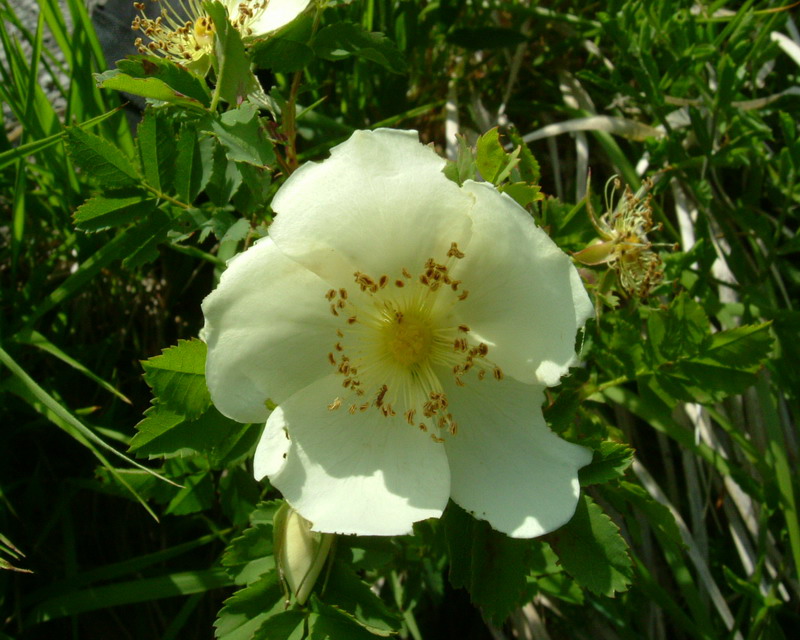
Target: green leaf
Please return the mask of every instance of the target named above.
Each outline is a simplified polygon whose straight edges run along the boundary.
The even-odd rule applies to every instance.
[[[283,593],[276,571],[270,571],[262,576],[258,581],[239,590],[226,600],[215,623],[215,637],[221,640],[251,640],[255,631],[272,615],[280,612],[283,607]]]
[[[581,486],[603,483],[621,477],[633,461],[634,450],[626,445],[608,440],[601,443],[600,451],[595,451],[594,458],[591,464],[579,470],[579,477]]]
[[[582,586],[597,594],[611,597],[617,592],[625,591],[632,580],[633,571],[627,544],[620,534],[620,530],[613,522],[591,498],[584,494],[578,503],[575,515],[567,524],[549,536],[552,545],[559,557],[562,567]]]
[[[498,189],[502,192],[507,194],[517,202],[520,206],[525,207],[544,198],[544,194],[541,193],[541,188],[537,185],[533,185],[523,182],[517,182],[503,185]]]
[[[388,636],[399,630],[400,618],[386,607],[383,601],[372,591],[370,587],[359,578],[351,567],[338,560],[333,563],[332,569],[328,577],[324,595],[326,603],[333,605],[350,614],[362,625],[375,635]]]
[[[707,347],[701,351],[696,361],[700,363],[721,365],[728,368],[755,373],[760,369],[770,353],[772,346],[772,338],[770,334],[770,322],[746,325],[713,334]]]
[[[313,593],[310,600],[313,613],[309,615],[309,631],[308,640],[374,640],[375,636],[358,623],[351,615],[334,606],[330,606],[320,601]]]
[[[232,26],[228,18],[226,8],[219,2],[205,2],[203,7],[214,23],[216,36],[215,41],[215,56],[214,65],[217,85],[215,90],[221,98],[231,105],[240,105],[250,93],[258,87],[257,81],[250,69],[250,62],[240,35],[237,29]]]
[[[175,191],[184,203],[191,204],[209,180],[213,166],[213,155],[214,145],[212,139],[205,137],[198,140],[198,132],[195,123],[187,123],[182,127],[177,140],[177,154],[174,183]]]
[[[256,524],[245,530],[242,535],[232,541],[227,548],[222,558],[221,563],[237,584],[250,584],[254,582],[267,572],[275,569],[275,561],[273,555],[273,527],[271,523]]]
[[[249,443],[253,442],[253,433],[258,434],[262,426],[242,424],[229,419],[221,414],[212,406],[205,413],[195,420],[188,420],[181,412],[172,410],[158,402],[145,412],[145,417],[136,427],[138,432],[131,441],[130,450],[140,457],[170,457],[206,454],[212,463],[223,457],[218,452],[227,452],[231,441],[240,441],[242,432],[248,432]]]
[[[161,192],[168,191],[174,177],[176,152],[174,128],[161,111],[148,108],[138,126],[137,131],[137,147],[146,182]]]
[[[527,599],[527,577],[532,556],[532,546],[528,540],[513,539],[492,529],[487,522],[477,520],[451,501],[442,519],[447,543],[450,566],[449,576],[451,584],[456,588],[465,588],[470,594],[472,602],[481,609],[484,617],[500,626],[510,612]]]
[[[138,193],[131,195],[109,193],[103,196],[97,196],[86,201],[75,211],[73,219],[76,226],[80,231],[95,232],[127,224],[139,218],[143,218],[156,208],[156,200]]]
[[[668,507],[655,500],[643,487],[622,480],[619,484],[618,494],[633,505],[637,511],[645,516],[648,524],[656,533],[662,541],[662,547],[666,541],[682,550],[685,546],[677,524],[674,517]]]
[[[312,46],[317,57],[332,61],[336,61],[348,58],[352,56],[360,57],[377,63],[393,73],[404,73],[407,68],[406,60],[394,43],[381,33],[365,31],[360,25],[344,22],[338,22],[325,27],[318,32],[312,42]]]
[[[213,417],[209,416],[208,420],[216,425],[215,431],[220,438],[215,441],[210,449],[203,449],[208,455],[209,462],[214,469],[224,469],[240,463],[245,459],[252,457],[252,453],[260,437],[263,425],[258,423],[244,424],[228,419],[213,408],[206,413],[212,413]],[[206,419],[204,415],[199,422],[203,423]]]
[[[443,170],[447,178],[461,186],[468,179],[476,180],[477,176],[477,167],[475,163],[474,153],[472,148],[468,144],[465,137],[460,134],[456,134],[457,146],[457,157],[455,161],[448,162]]]
[[[170,61],[153,56],[130,56],[123,60],[119,60],[116,64],[120,72],[130,77],[140,79],[157,79],[172,89],[176,95],[194,101],[190,104],[195,107],[197,102],[206,107],[210,106],[211,99],[210,93],[204,80],[193,74],[185,68],[177,65]]]
[[[527,183],[533,185],[538,185],[541,176],[540,165],[526,143],[516,129],[512,127],[507,132],[509,140],[513,143],[514,147],[520,149],[519,158],[520,160],[517,169],[522,180]]]
[[[214,501],[214,488],[211,473],[205,472],[184,477],[181,481],[184,486],[172,499],[164,513],[174,515],[183,515],[200,512],[211,508]]]
[[[123,260],[122,265],[128,269],[133,269],[158,258],[158,246],[165,241],[174,224],[173,219],[158,208],[151,210],[144,223],[135,225],[134,229],[138,232],[135,236],[131,234],[131,239],[138,238],[138,243],[133,245]]]
[[[76,163],[90,176],[105,188],[124,187],[133,186],[139,182],[140,176],[132,161],[125,156],[122,151],[103,138],[75,127],[67,127],[66,132],[67,146]]]
[[[253,635],[251,640],[302,640],[305,633],[305,622],[309,614],[304,611],[291,610],[280,612],[266,619],[261,627],[259,627]]]
[[[138,78],[123,73],[118,69],[112,69],[100,74],[94,74],[98,87],[120,91],[150,99],[165,102],[186,108],[206,110],[201,102],[177,91],[162,80],[156,77]]]
[[[253,62],[258,68],[271,69],[277,73],[291,73],[305,68],[314,58],[314,52],[308,43],[312,33],[313,18],[309,15],[302,15],[283,28],[278,33],[257,41],[251,45],[251,55]]]
[[[657,363],[678,359],[683,355],[694,353],[708,336],[709,321],[701,305],[682,292],[672,303],[668,310],[659,310],[649,315],[647,324],[649,337],[648,345],[655,357]]]
[[[504,181],[519,162],[519,148],[511,154],[507,154],[500,142],[498,128],[494,127],[480,137],[477,142],[476,165],[482,177],[488,182],[497,185]]]
[[[219,493],[219,502],[223,512],[235,526],[239,526],[247,522],[249,515],[253,510],[259,500],[262,488],[259,482],[255,480],[252,473],[245,469],[242,464],[229,469],[220,477],[218,489]],[[226,465],[220,465],[223,469]]]
[[[275,163],[276,159],[272,145],[260,123],[257,113],[257,107],[249,102],[245,102],[241,107],[227,111],[219,118],[211,121],[211,132],[225,148],[228,159],[232,161],[243,162],[262,168]]]
[[[229,203],[239,188],[242,182],[242,175],[236,163],[229,160],[225,148],[220,144],[216,144],[214,150],[212,171],[206,186],[206,192],[213,203],[219,207],[223,207]],[[227,212],[222,212],[216,219],[212,219],[212,223],[217,222],[220,216],[231,217]],[[213,229],[219,239],[225,232],[217,233],[217,229]]]
[[[205,343],[197,339],[179,340],[178,345],[163,350],[162,354],[141,362],[145,372],[144,378],[161,404],[174,411],[190,419],[198,417],[211,405],[211,400],[205,381],[205,361],[207,349]]]

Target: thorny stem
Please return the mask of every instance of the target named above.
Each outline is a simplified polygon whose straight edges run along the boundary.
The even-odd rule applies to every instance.
[[[297,131],[296,127],[297,107],[296,100],[302,78],[304,71],[301,69],[294,73],[291,86],[288,100],[283,113],[283,132],[286,137],[286,144],[285,161],[281,159],[279,154],[277,154],[278,161],[287,176],[297,169],[299,165],[296,148],[296,137]],[[311,30],[312,35],[317,32],[323,7],[324,5],[317,8]]]

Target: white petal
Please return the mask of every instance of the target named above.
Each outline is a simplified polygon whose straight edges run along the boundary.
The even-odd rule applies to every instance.
[[[447,502],[450,488],[446,454],[443,445],[434,443],[428,435],[409,425],[401,418],[384,418],[375,408],[350,414],[346,405],[331,412],[326,406],[343,391],[340,376],[330,376],[298,392],[272,413],[258,448],[256,475],[267,472],[272,485],[279,489],[291,506],[312,523],[314,531],[366,535],[391,535],[411,533],[413,522],[440,515]],[[286,432],[292,440],[287,453],[283,451]],[[266,451],[274,445],[279,453]]]
[[[268,0],[267,7],[256,20],[247,24],[253,31],[246,36],[256,37],[268,34],[284,26],[296,18],[299,14],[303,12],[311,0]],[[232,20],[238,17],[241,0],[225,0]]]
[[[352,282],[356,269],[376,279],[385,274],[392,279],[400,277],[402,267],[416,274],[430,257],[443,262],[451,243],[467,244],[471,223],[468,213],[474,199],[440,173],[445,161],[431,149],[419,143],[416,132],[379,129],[375,131],[357,131],[345,142],[332,149],[330,158],[320,163],[307,163],[294,172],[275,196],[271,206],[278,214],[270,230],[270,235],[283,252],[330,281]]]
[[[462,389],[447,381],[446,389],[458,428],[457,434],[446,441],[451,473],[451,498],[479,519],[487,520],[495,529],[516,538],[530,538],[552,531],[566,523],[574,514],[580,490],[577,471],[591,461],[592,455],[589,449],[564,441],[549,430],[542,415],[543,388],[507,378],[499,382],[493,379],[473,382]]]
[[[224,415],[242,422],[265,422],[269,412],[265,404],[268,398],[277,405],[295,392],[331,372],[328,356],[336,342],[336,319],[331,313],[325,294],[330,288],[311,272],[284,256],[269,238],[264,238],[229,262],[218,286],[204,301],[202,306],[206,322],[202,335],[208,346],[206,381],[214,404]]]
[[[487,184],[467,181],[462,188],[477,199],[472,211],[473,235],[455,274],[470,293],[467,299],[454,308],[460,320],[470,328],[472,336],[490,346],[489,358],[500,366],[505,373],[525,382],[554,386],[574,362],[576,332],[593,313],[592,304],[570,259],[514,200]]]
[[[289,434],[285,427],[285,421],[282,414],[282,407],[278,406],[272,413],[262,433],[254,455],[254,478],[259,480],[277,473],[284,467],[292,443]]]

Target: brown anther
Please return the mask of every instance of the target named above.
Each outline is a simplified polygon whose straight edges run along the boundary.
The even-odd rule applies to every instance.
[[[456,338],[453,345],[455,350],[464,352],[467,351],[468,347],[466,339],[460,337]]]
[[[337,310],[335,305],[331,305],[330,307],[331,311],[334,316],[339,316],[339,314]]]
[[[370,403],[364,403],[359,407],[359,411],[363,412],[370,408]]]
[[[342,346],[338,341],[335,345],[335,349],[340,352],[343,351],[343,347]]]
[[[465,385],[465,384],[461,378],[457,376],[454,378],[457,386],[462,387],[466,386]]]
[[[346,300],[348,296],[347,290],[343,288],[340,288],[339,290],[339,294],[342,300]]]
[[[413,409],[408,409],[410,410],[406,411],[404,415],[406,420],[409,425],[413,426],[414,424],[414,418],[416,411]]]
[[[338,337],[343,338],[344,338],[344,334],[340,331],[342,330],[337,329],[336,333]]]
[[[465,254],[458,249],[457,243],[453,242],[447,254],[448,257],[454,257],[458,259],[464,258]]]
[[[327,300],[331,301],[332,300],[336,297],[336,292],[334,289],[330,289],[326,294],[325,296]]]
[[[426,432],[428,431],[427,426],[423,423],[419,423],[419,425],[418,426],[421,431]]]
[[[328,355],[328,359],[331,364],[335,366],[336,365],[336,361],[334,356],[333,353],[329,353]]]
[[[444,443],[445,441],[444,439],[439,437],[434,434],[430,434],[431,439],[435,442],[438,443]]]
[[[459,285],[461,284],[461,280],[451,280],[450,284],[449,282],[451,288],[454,292],[458,290]]]
[[[402,268],[402,274],[405,278],[410,279],[412,278],[412,276],[410,272],[405,268]]]
[[[389,279],[387,275],[381,275],[379,279],[379,284],[380,288],[384,288],[387,284]]]
[[[484,343],[479,343],[478,348],[477,346],[477,351],[479,355],[485,357],[488,353],[489,350],[487,345]]]
[[[468,333],[470,330],[468,326],[463,324],[459,325],[458,326],[458,330],[463,333]]]
[[[401,311],[397,310],[399,311],[395,311],[395,319],[398,324],[399,324],[403,323],[404,315]]]
[[[400,288],[404,287],[404,283],[403,281],[398,279],[398,280],[395,281],[395,286],[399,288]]]
[[[380,407],[383,403],[384,398],[388,390],[388,385],[383,385],[380,390],[378,394],[375,402],[376,406]]]
[[[340,398],[336,397],[328,406],[328,410],[333,411],[341,407],[342,402]]]
[[[336,306],[340,309],[344,309],[345,308],[347,303],[346,302],[344,299],[339,299]]]
[[[458,299],[462,301],[466,299],[468,296],[469,292],[468,290],[464,290],[458,297]]]
[[[354,324],[357,322],[357,318],[356,316],[352,316],[347,319],[348,324]]]
[[[504,375],[502,371],[499,367],[494,367],[493,372],[493,376],[496,380],[501,381],[504,377]]]
[[[358,409],[358,406],[355,404],[351,404],[348,410],[348,412],[352,415],[354,415]]]

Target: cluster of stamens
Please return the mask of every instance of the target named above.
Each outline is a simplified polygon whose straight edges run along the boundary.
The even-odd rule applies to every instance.
[[[601,237],[609,247],[608,256],[604,261],[617,272],[622,289],[629,294],[644,298],[664,279],[663,263],[659,255],[653,248],[657,246],[673,246],[667,245],[655,244],[648,240],[647,234],[652,231],[661,231],[661,225],[654,225],[652,217],[651,195],[640,196],[653,185],[645,182],[641,191],[635,194],[626,186],[622,196],[616,206],[612,206],[613,195],[609,197],[607,184],[606,201],[607,212],[597,220],[590,208],[590,216]],[[609,181],[612,193],[621,187],[619,180],[615,178]]]
[[[168,2],[164,2],[158,17],[152,19],[146,15],[144,2],[133,2],[134,7],[141,15],[134,18],[131,26],[134,31],[139,31],[150,41],[146,43],[142,37],[138,37],[134,43],[140,54],[151,54],[160,55],[180,63],[188,63],[198,60],[214,49],[214,24],[204,11],[200,0],[179,0],[179,11]],[[243,37],[253,35],[252,25],[267,8],[269,0],[247,0],[240,3],[232,12],[230,17],[231,23]]]
[[[644,297],[663,280],[663,264],[661,258],[653,249],[653,243],[648,240],[647,235],[651,230],[660,231],[663,226],[653,224],[651,202],[652,196],[648,193],[644,199],[640,199],[626,186],[621,199],[614,211],[609,217],[608,226],[615,232],[616,241],[610,265],[617,270],[622,288],[630,294]],[[618,179],[614,187],[619,188]]]
[[[358,270],[352,275],[360,293],[356,304],[346,288],[330,289],[326,294],[331,313],[342,320],[343,326],[337,330],[337,340],[328,356],[329,362],[343,378],[344,398],[338,396],[327,407],[332,411],[345,407],[350,414],[376,409],[383,417],[393,417],[400,413],[408,424],[430,433],[432,439],[442,443],[444,434],[455,435],[459,427],[449,408],[449,402],[434,367],[440,372],[451,372],[457,385],[464,386],[463,377],[475,369],[478,380],[483,380],[489,371],[496,381],[504,378],[502,370],[486,359],[490,348],[484,343],[469,339],[470,328],[464,324],[448,326],[449,308],[467,298],[469,292],[461,287],[461,281],[450,276],[455,261],[465,256],[453,242],[444,264],[428,258],[417,277],[404,267],[395,279],[386,274],[375,278]],[[448,300],[437,299],[444,294]]]

